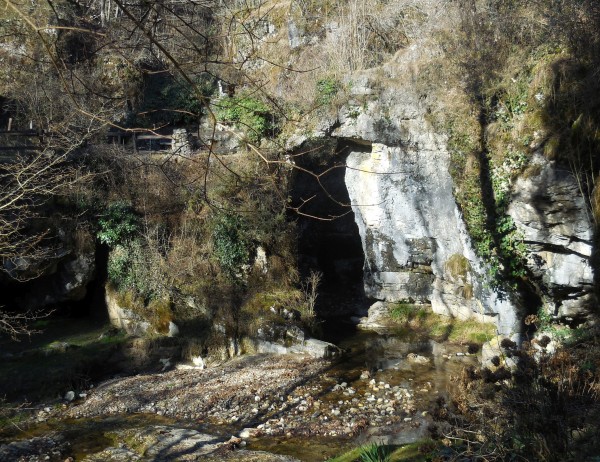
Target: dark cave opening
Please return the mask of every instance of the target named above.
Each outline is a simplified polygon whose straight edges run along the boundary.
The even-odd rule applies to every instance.
[[[358,227],[356,223],[345,181],[345,162],[350,146],[348,142],[333,139],[316,141],[314,145],[303,147],[303,151],[294,155],[294,160],[301,169],[295,170],[290,194],[293,207],[300,207],[299,212],[292,212],[291,218],[296,220],[298,228],[298,259],[301,277],[305,279],[315,270],[322,275],[316,307],[317,314],[321,319],[347,317],[356,314],[363,314],[369,305],[364,293],[363,280],[364,255]],[[371,149],[362,145],[359,149]],[[358,148],[353,145],[353,150]]]

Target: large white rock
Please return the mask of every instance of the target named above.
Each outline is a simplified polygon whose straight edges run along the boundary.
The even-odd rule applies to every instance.
[[[449,173],[449,155],[445,149],[445,140],[432,134],[417,133],[407,138],[406,143],[395,147],[372,143],[370,151],[361,147],[349,152],[345,180],[362,241],[365,257],[364,280],[366,294],[372,298],[388,301],[411,300],[422,303],[431,303],[433,311],[439,314],[464,318],[476,316],[484,322],[495,321],[501,333],[512,333],[520,328],[516,308],[509,300],[492,292],[485,283],[484,265],[475,255],[452,192],[452,179]]]

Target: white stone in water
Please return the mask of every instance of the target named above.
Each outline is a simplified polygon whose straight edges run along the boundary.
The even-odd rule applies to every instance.
[[[75,395],[74,391],[69,391],[65,394],[64,399],[69,402],[74,401]]]

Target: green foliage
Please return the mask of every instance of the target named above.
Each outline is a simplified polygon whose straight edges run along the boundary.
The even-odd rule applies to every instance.
[[[529,162],[529,157],[522,151],[509,149],[504,154],[502,163],[498,166],[494,166],[492,161],[491,176],[492,185],[497,212],[500,214],[504,213],[510,199],[511,184],[513,179],[526,167]]]
[[[128,249],[122,245],[118,245],[110,252],[107,266],[108,276],[108,281],[120,290],[133,286],[132,276],[130,271],[131,261]]]
[[[167,296],[169,288],[165,286],[156,249],[151,249],[139,240],[131,240],[118,245],[110,252],[107,266],[108,272],[108,281],[120,291],[130,290],[144,300],[158,299]]]
[[[340,89],[340,84],[335,78],[331,77],[321,79],[316,82],[317,96],[317,103],[321,105],[326,105],[330,103],[338,93]]]
[[[269,107],[266,104],[252,96],[243,95],[232,97],[226,97],[219,100],[216,113],[217,118],[223,122],[235,124],[236,126],[245,130],[248,138],[251,142],[259,144],[261,140],[274,130],[274,118]]]
[[[387,462],[391,461],[390,452],[388,448],[384,444],[372,443],[371,444],[361,447],[359,453],[361,462]]]
[[[423,462],[432,460],[432,456],[435,455],[440,445],[432,440],[422,440],[402,446],[393,450],[389,456],[389,462]],[[339,456],[328,460],[328,462],[352,462],[361,461],[360,458],[364,447],[358,447],[360,448],[355,448]]]
[[[428,316],[428,312],[422,306],[409,303],[402,302],[398,302],[392,309],[390,312],[390,316],[396,321],[402,323],[408,323],[414,319],[422,321]]]
[[[214,252],[222,268],[231,276],[236,276],[241,272],[243,266],[249,263],[251,253],[252,243],[249,237],[249,231],[246,221],[239,215],[231,213],[226,213],[216,216],[212,228],[212,237],[214,245]]]
[[[97,236],[101,243],[114,247],[124,243],[135,235],[139,228],[139,221],[137,216],[129,204],[122,202],[115,202],[109,205],[106,213],[98,222],[100,229],[97,234]]]
[[[517,229],[512,217],[505,214],[509,203],[512,179],[528,164],[529,159],[523,151],[510,150],[505,153],[502,164],[491,168],[491,179],[494,197],[496,217],[494,231],[496,238],[498,259],[492,262],[491,269],[492,279],[497,280],[504,277],[510,285],[515,279],[526,277],[525,261],[527,254],[527,249],[523,241],[522,233]]]
[[[484,201],[484,188],[481,181],[481,170],[487,168],[484,161],[480,161],[481,156],[489,156],[484,151],[484,147],[475,142],[472,128],[458,122],[451,126],[449,145],[452,163],[451,172],[457,185],[456,198],[461,207],[467,228],[473,240],[477,254],[488,263],[490,285],[498,289],[508,286],[514,288],[518,279],[526,275],[524,261],[528,253],[521,234],[517,229],[511,217],[506,212],[510,198],[512,180],[527,166],[529,158],[522,150],[508,149],[500,156],[496,156],[496,166],[493,158],[489,160],[489,174],[493,198],[493,210],[488,210]]]

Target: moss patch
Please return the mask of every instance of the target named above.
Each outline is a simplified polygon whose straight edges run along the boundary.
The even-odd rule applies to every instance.
[[[427,305],[417,305],[406,303],[399,303],[389,311],[391,318],[399,326],[408,328],[420,331],[422,334],[440,341],[446,341],[454,343],[473,343],[482,344],[492,338],[496,335],[496,328],[495,324],[489,323],[481,323],[474,319],[464,320],[438,315],[432,312]]]
[[[466,281],[467,275],[471,270],[471,266],[467,258],[460,254],[454,254],[446,261],[445,266],[446,271],[456,280]]]

